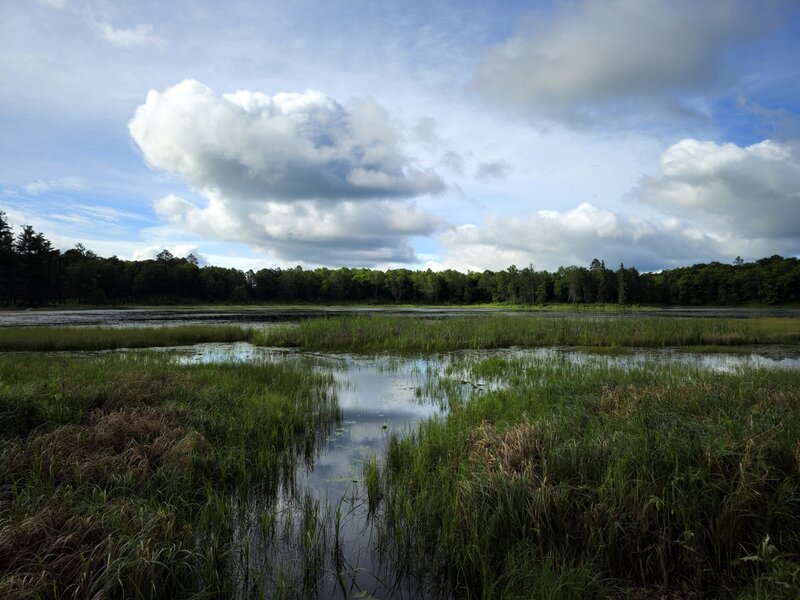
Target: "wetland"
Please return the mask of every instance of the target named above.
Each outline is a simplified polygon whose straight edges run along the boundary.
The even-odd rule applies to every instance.
[[[466,311],[308,311],[276,314],[215,312],[178,311],[128,317],[32,312],[1,316],[0,338],[0,592],[8,597],[141,598],[505,598],[670,597],[793,598],[800,587],[800,322],[795,315],[625,315]]]

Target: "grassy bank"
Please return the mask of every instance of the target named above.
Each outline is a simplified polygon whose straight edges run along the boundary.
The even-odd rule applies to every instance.
[[[432,585],[437,592],[468,598],[707,598],[797,598],[800,581],[800,373],[749,368],[730,374],[717,374],[685,367],[654,365],[623,369],[534,360],[514,361],[492,358],[473,365],[467,378],[501,382],[507,387],[463,398],[451,393],[449,417],[424,423],[414,437],[392,441],[380,468],[371,462],[365,469],[367,487],[386,550],[401,570]]]
[[[170,363],[168,357],[152,355],[54,356],[0,354],[0,598],[206,598],[259,597],[258,590],[278,589],[287,576],[264,565],[256,575],[241,567],[243,553],[250,551],[249,541],[260,529],[265,540],[275,528],[274,502],[279,487],[290,485],[298,461],[313,461],[317,443],[339,416],[330,376],[319,375],[299,363],[181,366]],[[241,520],[253,517],[259,522],[242,535]],[[246,506],[256,506],[260,512],[244,514]],[[304,592],[290,586],[300,598]]]
[[[159,347],[186,345],[209,342],[230,342],[248,340],[252,332],[239,326],[225,325],[183,325],[171,327],[140,327],[130,328],[92,327],[0,327],[0,351],[85,351],[124,348]]]
[[[254,334],[254,344],[348,351],[441,351],[463,349],[485,349],[506,347],[567,346],[600,347],[727,346],[780,343],[791,344],[800,342],[800,319],[782,318],[756,318],[750,319],[649,317],[621,318],[507,316],[486,316],[452,317],[436,320],[427,320],[397,316],[345,316],[304,320],[297,325],[279,327]]]

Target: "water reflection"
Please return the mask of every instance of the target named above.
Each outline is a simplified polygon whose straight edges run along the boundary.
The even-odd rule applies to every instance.
[[[336,354],[256,347],[244,342],[229,344],[201,344],[190,348],[158,350],[176,353],[175,360],[185,364],[263,361],[298,361],[307,367],[334,374],[341,420],[326,432],[314,460],[299,465],[291,486],[274,499],[255,499],[244,511],[238,534],[247,550],[240,558],[238,570],[243,580],[243,590],[248,595],[256,589],[278,589],[289,582],[303,591],[300,595],[324,598],[371,597],[425,597],[424,589],[412,581],[398,580],[380,561],[376,536],[369,514],[362,472],[364,462],[372,456],[382,457],[391,437],[408,435],[421,421],[445,414],[444,398],[454,396],[462,398],[506,385],[506,376],[483,375],[473,366],[487,359],[519,364],[588,365],[611,368],[636,368],[650,363],[690,365],[719,372],[730,372],[743,367],[774,367],[800,370],[800,351],[795,347],[752,347],[735,354],[700,354],[671,349],[623,351],[619,354],[601,354],[566,348],[506,349],[483,351],[464,351],[422,356]]]

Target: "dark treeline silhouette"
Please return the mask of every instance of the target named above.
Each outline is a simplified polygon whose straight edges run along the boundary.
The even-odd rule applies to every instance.
[[[335,303],[340,302],[454,304],[498,303],[542,304],[549,303],[608,303],[699,306],[703,305],[788,304],[800,302],[800,259],[774,256],[746,264],[738,258],[733,264],[712,263],[642,274],[634,268],[609,269],[600,259],[594,259],[588,267],[569,266],[550,272],[512,266],[505,270],[462,273],[452,270],[438,272],[401,269],[381,271],[358,268],[319,269],[263,269],[256,272],[210,266],[200,267],[195,257],[177,258],[165,249],[153,260],[132,261],[100,257],[80,245],[63,253],[53,247],[49,240],[26,225],[16,235],[0,211],[0,304],[7,306],[42,306],[58,304],[113,305],[123,304],[280,302]]]

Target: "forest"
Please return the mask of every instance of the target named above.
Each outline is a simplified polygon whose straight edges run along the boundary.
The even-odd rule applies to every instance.
[[[266,268],[255,272],[211,266],[200,266],[195,256],[177,257],[164,249],[155,259],[135,261],[101,257],[80,245],[61,253],[44,235],[25,225],[17,234],[0,211],[0,306],[39,307],[57,305],[197,304],[206,303],[360,303],[383,304],[482,304],[486,303],[537,304],[563,303],[570,304],[612,303],[625,305],[694,306],[780,305],[800,303],[800,259],[774,256],[747,263],[738,258],[731,264],[714,262],[642,274],[634,267],[609,267],[597,257],[587,266],[565,266],[553,272],[511,266],[501,271],[468,272],[395,269],[384,271],[361,268]]]

